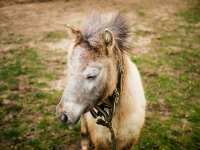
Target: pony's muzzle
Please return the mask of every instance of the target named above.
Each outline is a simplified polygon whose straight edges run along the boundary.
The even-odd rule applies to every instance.
[[[63,123],[69,124],[70,122],[69,116],[66,111],[65,112],[62,108],[61,110],[62,106],[61,108],[59,105],[57,105],[56,110],[57,115],[59,120]]]
[[[65,110],[64,112],[64,108],[63,103],[60,102],[56,107],[56,113],[58,117],[62,123],[68,123],[69,119],[68,120],[68,115],[67,114]]]
[[[56,112],[58,117],[61,122],[68,124],[72,124],[72,125],[77,123],[77,122],[80,118],[80,117],[84,110],[84,106],[69,102],[65,103],[62,102],[58,104],[56,108]]]

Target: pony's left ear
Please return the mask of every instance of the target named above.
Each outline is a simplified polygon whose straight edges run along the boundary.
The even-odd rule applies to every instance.
[[[114,37],[114,36],[111,30],[107,29],[105,29],[102,35],[103,41],[109,52],[111,49],[112,49],[115,43],[113,42],[115,42]]]
[[[74,38],[76,43],[80,42],[81,41],[83,36],[82,35],[81,31],[78,29],[69,25],[65,26],[70,30],[73,35]]]

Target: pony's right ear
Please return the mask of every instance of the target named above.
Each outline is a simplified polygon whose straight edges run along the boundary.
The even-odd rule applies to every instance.
[[[70,32],[75,40],[76,43],[79,43],[82,39],[83,36],[82,35],[81,31],[78,29],[72,26],[68,25],[66,26],[70,31]]]

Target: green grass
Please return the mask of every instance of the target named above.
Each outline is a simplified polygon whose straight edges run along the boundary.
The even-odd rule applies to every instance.
[[[145,15],[145,14],[144,10],[139,9],[138,11],[137,9],[137,13],[140,17],[144,17]]]
[[[68,129],[68,127],[61,124],[57,119],[55,113],[55,108],[61,94],[61,91],[51,90],[50,89],[49,81],[54,80],[57,74],[53,71],[48,70],[46,69],[47,65],[45,61],[44,56],[39,53],[41,51],[34,48],[26,47],[21,47],[16,49],[11,49],[7,51],[1,56],[0,63],[0,103],[1,107],[0,114],[0,147],[6,149],[64,149],[66,144],[76,141],[79,137],[79,133],[77,129],[79,126],[74,129]],[[66,138],[72,139],[70,140],[65,140]]]
[[[142,55],[138,58],[133,58],[138,65],[142,73],[144,80],[148,105],[150,109],[147,113],[147,119],[145,127],[142,133],[140,142],[137,146],[138,149],[182,149],[197,149],[200,145],[200,139],[198,138],[200,134],[199,121],[200,121],[197,116],[200,116],[199,106],[200,102],[199,100],[200,82],[197,81],[200,79],[199,69],[200,67],[200,50],[195,50],[191,49],[185,50],[184,49],[180,52],[174,55],[168,55],[159,49],[156,52],[158,56],[154,57],[149,54],[150,53]],[[154,63],[150,64],[149,61],[154,59]],[[152,70],[150,76],[148,70]],[[145,61],[141,62],[142,58]]]
[[[194,6],[193,4],[190,8],[190,9],[183,11],[177,14],[179,15],[183,17],[184,17],[185,20],[190,23],[199,23],[200,21],[200,14],[199,16],[200,12],[200,2],[198,1],[197,0]]]
[[[68,34],[67,35],[67,31],[50,31],[52,32],[48,32],[44,35],[43,40],[46,41],[55,42],[65,38],[67,38]]]
[[[141,135],[139,143],[136,145],[136,149],[145,149],[152,150],[156,149],[161,150],[197,150],[200,146],[200,118],[199,120],[200,112],[200,81],[199,83],[200,75],[200,47],[196,48],[193,45],[197,44],[198,35],[194,26],[187,25],[189,19],[182,16],[186,20],[184,29],[190,38],[183,37],[179,31],[161,32],[160,36],[152,41],[153,50],[149,53],[134,55],[132,59],[138,66],[141,72],[144,82],[147,100],[148,102],[147,116],[146,123]],[[180,40],[185,42],[180,44]],[[186,11],[191,11],[190,9]]]

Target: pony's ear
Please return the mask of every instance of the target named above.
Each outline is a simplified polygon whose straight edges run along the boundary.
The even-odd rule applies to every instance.
[[[103,33],[103,38],[104,42],[106,45],[107,46],[112,46],[114,43],[114,37],[112,31],[108,30],[110,29],[105,29]]]
[[[102,35],[103,40],[105,45],[108,49],[109,52],[111,48],[112,50],[112,48],[114,45],[115,40],[114,42],[114,36],[111,30],[107,29],[105,29]]]
[[[81,41],[83,36],[82,35],[81,31],[78,29],[72,26],[69,25],[65,26],[70,30],[70,32],[75,40],[76,44],[77,43]]]

